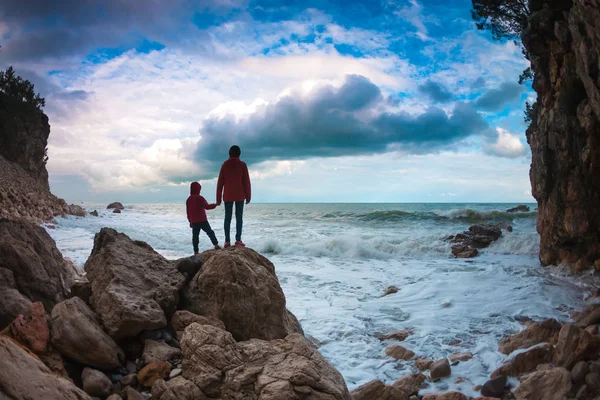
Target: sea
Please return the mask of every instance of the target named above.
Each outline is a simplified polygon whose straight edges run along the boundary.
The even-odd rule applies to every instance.
[[[430,384],[421,394],[457,390],[469,396],[479,395],[472,387],[485,383],[506,357],[498,352],[498,343],[504,336],[523,330],[522,320],[553,318],[566,322],[573,311],[581,309],[597,284],[591,277],[573,277],[560,267],[541,267],[538,260],[539,236],[536,231],[537,204],[529,204],[531,212],[507,213],[514,204],[249,204],[244,211],[243,242],[272,260],[287,300],[287,306],[299,319],[307,336],[317,344],[322,355],[341,372],[350,390],[376,378],[390,384],[397,378],[417,371],[412,361],[398,361],[385,355],[385,347],[400,344],[421,356],[437,359],[458,352],[471,352],[475,357],[452,367],[452,376]],[[166,258],[173,259],[192,255],[191,234],[183,203],[128,204],[121,214],[113,214],[104,203],[79,202],[87,211],[98,210],[99,216],[58,218],[55,226],[46,226],[61,252],[81,269],[92,249],[94,235],[103,227],[110,227],[149,244]],[[507,222],[514,228],[473,259],[453,259],[447,237],[467,229],[472,224]],[[206,212],[222,245],[224,207]],[[404,342],[380,341],[377,336],[404,329],[414,331]],[[208,238],[201,233],[200,250],[212,248]],[[389,286],[397,286],[398,293],[382,296]],[[232,239],[235,231],[235,220],[232,224]]]

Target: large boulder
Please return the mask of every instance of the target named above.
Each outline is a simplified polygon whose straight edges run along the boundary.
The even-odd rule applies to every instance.
[[[76,400],[92,400],[87,394],[78,388],[70,381],[56,375],[36,357],[21,347],[13,340],[5,336],[0,336],[0,399],[53,399]]]
[[[85,365],[107,370],[119,367],[124,357],[123,352],[110,336],[104,332],[96,315],[79,297],[74,297],[56,305],[52,311],[52,344],[64,355]]]
[[[125,208],[123,204],[119,202],[111,202],[107,207],[107,209],[116,209],[121,210]]]
[[[545,370],[537,371],[528,375],[522,380],[520,385],[514,392],[516,400],[564,400],[571,389],[571,379],[569,371],[563,368],[553,368]]]
[[[593,336],[584,329],[570,324],[565,324],[560,331],[554,353],[553,361],[555,365],[571,369],[578,361],[595,359],[600,349],[600,343],[597,336]]]
[[[93,250],[85,265],[88,280],[90,281],[92,294],[90,298],[90,304],[100,318],[107,332],[115,339],[132,337],[144,330],[152,330],[166,326],[168,318],[174,313],[179,300],[179,291],[185,283],[185,277],[176,270],[174,265],[156,252],[145,242],[131,240],[128,236],[109,228],[104,228],[95,236]]]
[[[292,334],[283,339],[268,341],[253,339],[238,343],[230,333],[210,325],[202,325],[194,323],[186,329],[181,343],[183,355],[183,378],[192,382],[207,396],[213,398],[236,398],[249,400],[258,399],[265,400],[310,398],[314,399],[351,400],[351,396],[340,373],[328,363],[312,344],[300,334]]]
[[[548,319],[541,322],[537,322],[532,324],[524,330],[514,335],[503,338],[499,344],[499,351],[504,354],[509,354],[518,349],[528,348],[534,345],[544,342],[555,344],[562,325],[554,319]]]
[[[201,272],[197,273],[184,291],[184,308],[196,314],[215,317],[223,322],[226,328],[236,340],[247,340],[253,338],[268,340],[284,338],[291,333],[303,333],[300,325],[294,315],[286,309],[286,300],[277,278],[273,264],[267,259],[253,250],[239,246],[235,246],[228,249],[207,251],[201,255],[203,263]]]
[[[13,273],[11,270],[4,268],[0,268],[0,331],[6,327],[19,315],[27,315],[31,302],[31,301],[20,293],[17,289]]]
[[[379,380],[373,380],[357,388],[351,392],[352,398],[355,400],[408,400],[408,397],[405,392],[392,386],[387,385]]]
[[[6,220],[0,220],[0,267],[12,271],[16,289],[24,296],[33,302],[38,301],[44,305],[46,311],[50,312],[55,304],[69,297],[69,289],[74,279],[75,273],[73,267],[64,260],[54,241],[43,228],[27,222],[14,222]]]
[[[534,371],[539,364],[547,363],[552,361],[553,353],[553,346],[547,343],[543,343],[526,351],[520,352],[509,358],[503,363],[504,364],[492,373],[491,377],[494,378],[501,376],[509,377],[510,376],[518,377],[523,374]]]

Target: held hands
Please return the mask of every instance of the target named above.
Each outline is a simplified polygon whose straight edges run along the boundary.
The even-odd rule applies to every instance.
[[[250,202],[250,200],[246,200],[245,204],[248,205]]]

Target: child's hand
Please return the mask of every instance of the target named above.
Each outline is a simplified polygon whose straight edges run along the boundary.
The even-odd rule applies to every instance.
[[[190,221],[190,225],[189,223],[190,228],[193,228],[193,226],[191,222]]]

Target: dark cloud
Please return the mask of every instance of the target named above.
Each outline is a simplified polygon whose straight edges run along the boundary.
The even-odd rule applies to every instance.
[[[516,102],[520,100],[521,96],[525,91],[525,88],[517,83],[509,82],[504,82],[496,89],[491,89],[476,99],[475,106],[479,109],[487,111],[501,111],[508,105]]]
[[[362,76],[348,76],[341,88],[324,87],[312,94],[308,98],[298,95],[287,96],[272,104],[261,107],[248,118],[238,119],[232,115],[207,118],[200,132],[202,137],[196,151],[197,160],[202,166],[206,178],[214,176],[230,145],[237,144],[242,147],[243,159],[252,164],[267,160],[290,159],[299,159],[311,157],[331,157],[385,152],[392,146],[400,145],[403,149],[416,153],[434,152],[468,136],[479,133],[487,128],[487,124],[469,104],[457,103],[450,117],[440,108],[433,107],[417,116],[403,112],[395,113],[378,111],[385,103],[378,87]]]
[[[442,85],[433,81],[429,80],[424,84],[419,86],[418,88],[420,92],[428,97],[432,100],[440,103],[449,102],[453,97],[451,93]]]

